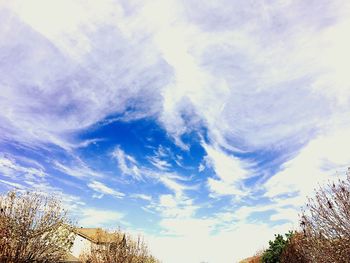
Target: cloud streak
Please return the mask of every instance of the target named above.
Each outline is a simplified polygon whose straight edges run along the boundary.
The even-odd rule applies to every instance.
[[[126,195],[125,194],[113,189],[102,183],[98,181],[92,181],[92,182],[88,184],[88,187],[95,191],[99,193],[113,196],[117,198],[122,198]]]

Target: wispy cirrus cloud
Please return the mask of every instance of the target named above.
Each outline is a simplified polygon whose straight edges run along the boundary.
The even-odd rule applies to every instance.
[[[98,178],[102,177],[102,174],[96,171],[95,171],[86,165],[85,163],[78,159],[77,163],[72,165],[70,165],[64,164],[58,161],[57,160],[53,162],[53,167],[61,172],[70,176],[82,179],[83,178],[89,178],[93,177]]]
[[[94,180],[89,183],[88,186],[90,188],[96,192],[103,194],[109,195],[113,196],[117,198],[121,198],[125,197],[125,194],[118,191],[108,186],[101,182],[97,181]]]
[[[135,157],[126,153],[119,145],[112,151],[112,158],[115,158],[117,160],[119,169],[123,174],[132,176],[135,180],[139,181],[143,178],[152,181],[159,182],[172,192],[177,196],[182,196],[185,190],[196,190],[198,187],[198,185],[191,183],[189,185],[189,179],[186,177],[175,172],[171,172],[167,171],[166,167],[170,168],[171,165],[166,161],[163,162],[160,158],[167,157],[164,151],[159,150],[163,148],[159,148],[156,155],[152,155],[145,158],[151,163],[153,167],[149,167],[141,164],[137,161]]]
[[[114,27],[114,21],[112,17],[96,21],[92,19],[97,13],[91,13],[81,20],[69,15],[71,23],[63,25],[59,17],[68,10],[76,10],[78,3],[66,2],[50,6],[37,0],[36,4],[42,4],[43,9],[34,4],[29,6],[24,3],[13,3],[1,6],[1,16],[6,26],[1,28],[1,33],[3,41],[1,46],[2,54],[6,54],[7,58],[2,60],[0,70],[2,77],[1,88],[3,92],[0,98],[3,106],[1,128],[7,132],[2,133],[2,140],[16,140],[22,143],[33,144],[41,142],[52,143],[64,148],[69,149],[78,143],[70,134],[85,128],[95,123],[111,113],[123,113],[131,106],[136,116],[155,114],[160,98],[157,92],[151,92],[148,88],[147,83],[152,80],[152,86],[156,91],[167,78],[167,68],[155,51],[147,47],[147,41],[131,38],[124,35],[121,29]],[[96,30],[88,30],[77,33],[79,29],[92,22]],[[100,9],[90,3],[86,10],[98,10],[104,14],[108,9]],[[125,69],[120,65],[127,65],[132,70],[125,74]],[[84,49],[81,45],[88,47],[89,52],[81,54]],[[17,66],[14,70],[11,65],[16,61]],[[72,38],[80,40],[74,44]],[[101,50],[109,50],[107,55]],[[116,10],[117,5],[109,10]],[[148,48],[147,56],[143,55]],[[119,14],[120,20],[124,14]],[[104,64],[98,63],[103,60]],[[129,120],[132,115],[128,114]],[[143,45],[138,45],[142,41]]]
[[[133,198],[137,198],[147,201],[152,201],[152,197],[151,195],[141,194],[133,194],[132,196]]]
[[[28,166],[17,163],[15,158],[7,156],[0,156],[0,172],[3,176],[10,177],[17,177],[21,176],[26,177],[45,177],[47,174],[43,168],[44,167],[39,167],[39,168],[31,166]]]
[[[311,138],[314,132],[327,122],[329,116],[333,114],[334,99],[321,92],[314,92],[322,77],[320,73],[330,66],[323,62],[316,68],[306,61],[310,59],[317,60],[318,54],[322,53],[321,47],[327,44],[327,50],[337,51],[339,43],[347,42],[346,38],[336,41],[317,32],[312,33],[301,30],[296,32],[303,37],[286,36],[281,29],[273,31],[273,21],[268,20],[261,23],[255,23],[260,20],[259,16],[245,26],[232,25],[215,32],[215,43],[210,37],[210,33],[191,28],[183,29],[181,23],[178,24],[181,40],[187,45],[186,50],[196,47],[190,54],[196,72],[202,74],[205,80],[203,85],[195,74],[188,75],[187,82],[173,85],[175,97],[169,90],[169,101],[184,100],[190,100],[199,115],[206,121],[211,135],[223,145],[233,147],[226,140],[234,142],[235,148],[249,150],[266,146],[271,147],[282,144],[286,147],[296,143],[302,143],[306,137]],[[181,110],[181,102],[172,102],[175,108],[173,118],[167,118],[169,123],[180,123],[173,119],[183,117],[175,115]],[[270,5],[268,10],[260,10],[268,16],[272,15],[280,6]],[[218,4],[215,10],[216,15],[225,14],[227,10]],[[260,45],[259,35],[273,42],[268,45]],[[334,29],[331,25],[325,25],[323,29],[325,35]],[[204,41],[198,42],[189,40],[186,34],[197,37]],[[296,49],[301,45],[301,41],[308,41],[306,45],[307,50]],[[299,24],[293,15],[285,22]],[[195,20],[201,26],[211,20],[204,19],[199,21]],[[271,29],[267,32],[261,30],[270,23]],[[287,39],[292,43],[283,45],[282,37]],[[302,21],[301,24],[305,23],[312,27],[311,21]],[[210,5],[202,7],[210,13]],[[260,29],[264,36],[254,33]],[[312,52],[308,56],[304,56],[308,49]],[[337,67],[344,67],[345,63],[341,62]],[[175,30],[165,32],[170,36]],[[294,49],[290,50],[288,45],[293,45]],[[176,125],[181,131],[183,125]],[[303,134],[302,138],[298,138],[298,134]],[[202,15],[196,10],[195,15]],[[190,19],[192,13],[188,9]],[[169,49],[176,47],[169,45]]]
[[[52,142],[67,148],[74,142],[67,137],[67,130],[79,130],[94,123],[110,113],[125,112],[128,106],[139,108],[148,116],[160,112],[160,120],[170,132],[178,137],[196,127],[205,124],[213,140],[225,147],[246,150],[259,149],[263,147],[290,147],[296,143],[301,145],[326,124],[337,108],[342,107],[334,99],[344,100],[349,95],[346,91],[344,69],[348,60],[340,54],[348,42],[343,33],[347,27],[346,8],[340,8],[341,4],[324,1],[317,4],[285,3],[255,4],[254,10],[247,4],[240,6],[239,16],[233,2],[225,9],[226,3],[207,4],[193,12],[191,6],[196,5],[196,1],[188,1],[183,5],[173,1],[135,4],[133,13],[124,5],[108,2],[97,6],[92,3],[87,4],[85,15],[77,18],[73,14],[79,4],[75,2],[63,2],[52,6],[37,1],[44,6],[43,11],[19,3],[8,5],[8,9],[21,16],[22,21],[3,12],[6,21],[26,34],[11,35],[11,31],[2,30],[5,39],[12,39],[11,47],[17,46],[30,56],[20,60],[19,73],[14,79],[12,72],[4,83],[7,105],[21,102],[17,110],[9,108],[3,112],[11,112],[4,120],[4,128],[24,132],[16,139],[24,137]],[[31,106],[14,91],[21,81],[22,90],[26,83],[38,83],[30,88],[39,92],[44,91],[40,97],[32,98]],[[50,102],[54,96],[59,103],[46,114],[40,114],[45,104],[41,97]],[[131,37],[133,32],[142,32],[145,28],[150,37],[141,43],[140,38]],[[66,79],[63,91],[58,92],[58,86],[50,84],[55,82],[55,76]],[[32,38],[36,45],[19,45],[22,35]],[[314,6],[323,11],[311,20],[307,14]],[[67,22],[63,23],[56,14],[69,9]],[[152,16],[156,6],[167,11],[165,16]],[[152,80],[153,95],[145,90],[146,79]],[[154,74],[159,69],[168,70],[164,77]],[[33,125],[39,117],[42,128],[36,124],[35,133],[31,133]],[[112,17],[118,21],[118,30],[112,30],[109,26],[115,23]],[[35,54],[38,43],[42,46],[41,56]],[[42,56],[52,57],[50,65],[43,61]],[[227,10],[233,9],[236,16],[227,16]],[[29,75],[32,68],[46,68]],[[91,25],[91,30],[80,30],[83,25]],[[83,87],[78,94],[74,92],[74,86]],[[56,124],[56,131],[48,130],[52,123]],[[109,50],[108,57],[98,50]],[[126,71],[124,67],[133,69],[126,74],[118,74]],[[243,25],[236,21],[248,18]],[[66,115],[65,121],[61,122],[61,113]],[[208,13],[212,13],[211,19],[204,19]],[[147,52],[147,57],[134,55]],[[96,78],[91,82],[90,77],[92,73]],[[326,92],[331,86],[335,92]],[[74,34],[75,44],[70,40]],[[143,79],[144,73],[150,77]],[[72,76],[79,76],[72,81]],[[23,72],[29,73],[22,77]]]
[[[157,169],[165,171],[170,169],[169,168],[172,166],[165,160],[161,160],[159,157],[155,156],[151,156],[153,157],[149,157],[149,160],[151,164],[157,168]]]
[[[8,186],[8,188],[21,189],[25,189],[25,187],[21,184],[6,180],[4,180],[0,179],[0,182],[4,185]]]
[[[118,164],[118,167],[123,174],[131,176],[135,179],[137,180],[141,180],[142,179],[142,175],[139,167],[137,162],[134,157],[125,153],[120,147],[121,146],[117,146],[113,151],[112,153],[112,157],[116,159]]]
[[[156,168],[163,171],[169,171],[172,167],[168,160],[169,158],[176,159],[174,160],[180,167],[181,165],[175,156],[169,150],[164,147],[160,145],[157,150],[154,151],[154,155],[148,157],[149,162]]]

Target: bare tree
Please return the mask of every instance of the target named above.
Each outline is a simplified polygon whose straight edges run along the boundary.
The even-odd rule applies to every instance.
[[[280,258],[280,262],[283,263],[306,263],[313,262],[306,256],[309,254],[307,250],[309,249],[307,244],[306,239],[302,233],[298,232],[294,232],[283,251]]]
[[[147,246],[141,237],[138,237],[136,241],[129,235],[125,234],[118,230],[112,233],[108,233],[108,242],[98,242],[91,247],[90,252],[82,255],[81,260],[85,263],[159,263],[159,261],[151,255]],[[106,241],[106,239],[102,237],[96,239]],[[105,233],[101,232],[102,236]]]
[[[57,262],[63,258],[69,250],[72,244],[74,236],[72,234],[73,227],[65,212],[61,206],[57,199],[32,192],[20,193],[15,191],[11,191],[4,195],[0,195],[0,262],[5,263],[22,263],[26,262],[46,263]]]
[[[341,262],[343,263],[350,262],[350,174],[348,169],[347,178],[344,180],[340,180],[336,183],[328,183],[325,187],[321,187],[317,190],[314,198],[309,198],[306,208],[303,212],[301,218],[301,225],[304,236],[303,242],[305,243],[303,252],[306,257],[313,262]]]

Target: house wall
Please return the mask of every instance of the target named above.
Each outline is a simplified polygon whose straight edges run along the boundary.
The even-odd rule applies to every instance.
[[[88,253],[92,250],[91,249],[92,242],[85,238],[79,235],[76,235],[71,250],[71,254],[76,257],[79,258],[80,255],[84,253]]]

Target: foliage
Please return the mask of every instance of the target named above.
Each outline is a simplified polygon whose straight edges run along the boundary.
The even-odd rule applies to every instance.
[[[93,244],[89,252],[86,253],[81,256],[82,263],[159,263],[159,261],[152,256],[149,252],[148,248],[144,241],[139,237],[135,240],[129,235],[127,235],[118,230],[109,235],[109,241],[105,243]]]
[[[15,191],[11,191],[4,195],[0,195],[0,262],[5,263],[14,263],[35,262],[40,263],[53,262],[57,262],[64,257],[69,250],[73,241],[72,232],[72,225],[58,201],[54,198],[31,192],[21,193]]]
[[[287,245],[294,233],[292,232],[288,232],[290,233],[285,234],[286,240],[281,234],[275,235],[275,240],[273,241],[269,241],[269,247],[264,253],[262,257],[262,262],[267,263],[278,263],[280,262],[280,258],[283,251]]]

